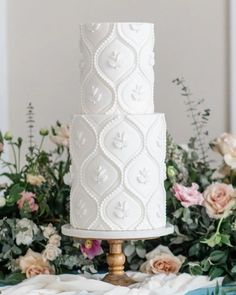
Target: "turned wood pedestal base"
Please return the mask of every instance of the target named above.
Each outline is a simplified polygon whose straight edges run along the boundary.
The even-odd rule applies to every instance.
[[[74,228],[71,225],[67,224],[62,227],[62,234],[69,236],[84,239],[92,239],[107,240],[109,244],[109,252],[107,255],[107,259],[108,269],[109,273],[103,278],[103,281],[113,284],[113,285],[128,286],[136,282],[131,278],[124,272],[125,256],[122,250],[122,246],[124,241],[129,240],[136,240],[153,239],[173,233],[174,229],[172,225],[168,224],[164,227],[153,230],[114,231],[103,231],[85,230]]]

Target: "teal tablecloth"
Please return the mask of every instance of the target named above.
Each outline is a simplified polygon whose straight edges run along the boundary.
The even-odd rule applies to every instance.
[[[214,288],[202,288],[200,289],[196,289],[198,290],[191,291],[185,294],[186,295],[215,295],[214,290]],[[235,291],[230,291],[231,288],[229,287],[224,287],[220,288],[220,290],[219,294],[216,295],[236,295],[236,287],[235,289],[234,287]],[[222,290],[224,290],[224,292],[220,291]]]

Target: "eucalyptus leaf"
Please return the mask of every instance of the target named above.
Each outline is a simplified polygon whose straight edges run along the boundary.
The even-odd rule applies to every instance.
[[[203,271],[200,265],[196,265],[192,266],[189,266],[190,273],[193,275],[202,275],[203,273]]]
[[[145,258],[146,252],[147,252],[146,249],[140,247],[136,247],[136,251],[137,255],[141,258]]]
[[[231,270],[232,273],[236,274],[236,266],[235,264]]]
[[[217,262],[221,260],[223,259],[221,258],[227,258],[227,252],[219,250],[214,250],[216,251],[211,252],[210,256],[210,260],[213,262]]]
[[[131,244],[127,244],[124,248],[124,254],[128,257],[132,255],[135,251],[135,246]]]
[[[209,275],[211,279],[213,279],[219,277],[224,273],[224,269],[222,268],[212,266],[209,272]]]

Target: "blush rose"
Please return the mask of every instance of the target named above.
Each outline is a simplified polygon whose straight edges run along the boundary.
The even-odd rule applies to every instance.
[[[37,211],[39,207],[38,204],[35,203],[35,194],[31,192],[25,192],[25,191],[21,193],[21,197],[17,202],[18,208],[21,209],[25,206],[26,203],[28,205],[31,212],[33,212]]]
[[[142,264],[139,271],[150,274],[167,273],[167,274],[172,273],[178,273],[182,265],[185,260],[185,257],[181,255],[177,256],[174,255],[169,249],[170,248],[160,245],[157,248],[150,252],[146,255],[147,261]]]
[[[220,219],[221,217],[225,217],[229,216],[232,212],[232,211],[236,206],[236,193],[232,186],[232,185],[227,184],[223,183],[214,183],[209,186],[206,189],[203,194],[204,200],[204,205],[206,209],[207,214],[212,218],[216,219]]]

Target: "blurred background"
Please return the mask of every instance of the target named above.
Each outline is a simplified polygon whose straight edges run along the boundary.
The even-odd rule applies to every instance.
[[[130,21],[155,22],[155,52],[156,56],[155,75],[155,101],[156,111],[165,113],[169,131],[178,143],[185,143],[193,133],[189,120],[186,115],[184,99],[180,94],[180,90],[171,81],[177,77],[184,77],[193,94],[194,98],[205,98],[204,107],[212,109],[208,127],[211,139],[224,131],[235,131],[234,127],[233,104],[233,88],[230,82],[232,70],[230,66],[230,38],[232,26],[232,7],[229,1],[225,0],[104,0],[93,1],[89,0],[0,0],[0,123],[0,130],[10,130],[16,135],[26,137],[27,133],[26,120],[26,107],[31,101],[35,109],[35,130],[44,127],[49,127],[58,120],[69,123],[74,113],[79,113],[79,24],[83,22]]]

